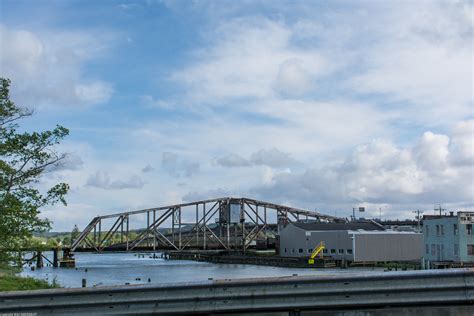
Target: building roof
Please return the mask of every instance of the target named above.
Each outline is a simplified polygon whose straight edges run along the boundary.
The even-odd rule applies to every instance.
[[[323,231],[346,230],[358,230],[377,231],[381,231],[386,230],[382,226],[376,223],[367,221],[368,222],[360,222],[338,223],[319,223],[293,222],[292,224],[299,228],[309,231]]]
[[[444,219],[457,219],[457,215],[424,215],[423,218],[423,220],[427,220]],[[459,212],[458,214],[460,214]]]

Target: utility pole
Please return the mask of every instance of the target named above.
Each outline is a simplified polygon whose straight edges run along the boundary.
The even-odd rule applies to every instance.
[[[418,228],[418,232],[421,232],[420,221],[421,217],[420,216],[421,213],[422,215],[423,211],[420,211],[418,208],[417,211],[412,211],[412,212],[417,214],[416,217],[418,224],[417,223]]]
[[[435,213],[436,211],[440,211],[439,212],[440,217],[442,215],[442,211],[446,211],[446,209],[441,208],[441,206],[440,204],[438,208],[435,207],[434,209]]]

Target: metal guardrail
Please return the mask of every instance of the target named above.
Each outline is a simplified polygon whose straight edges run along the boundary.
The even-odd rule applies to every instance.
[[[405,272],[389,272],[366,274],[348,274],[333,276],[305,276],[228,280],[211,280],[203,282],[154,285],[139,285],[70,289],[60,289],[14,292],[0,292],[0,313],[36,313],[40,315],[62,314],[66,315],[89,315],[174,314],[199,314],[235,312],[242,313],[271,312],[289,312],[311,310],[339,310],[388,307],[392,308],[430,306],[466,306],[474,303],[474,269],[454,269],[452,270],[436,270]]]

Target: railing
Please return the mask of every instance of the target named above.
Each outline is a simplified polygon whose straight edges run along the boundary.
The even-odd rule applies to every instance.
[[[308,260],[309,265],[310,264],[314,264],[314,260],[316,256],[317,256],[320,252],[322,256],[322,252],[325,248],[325,245],[323,241],[321,241],[318,245],[313,251]]]
[[[368,274],[340,274],[332,276],[302,276],[231,280],[211,280],[203,282],[156,285],[137,285],[73,289],[61,289],[15,292],[0,292],[0,313],[37,313],[37,315],[105,315],[158,314],[162,315],[183,314],[200,314],[234,312],[239,314],[263,312],[288,312],[293,315],[301,311],[336,311],[383,308],[387,312],[397,308],[404,308],[404,312],[413,315],[422,308],[434,309],[443,308],[448,309],[447,315],[474,315],[474,271],[467,269],[454,269],[452,270],[433,270],[406,272],[384,272]]]

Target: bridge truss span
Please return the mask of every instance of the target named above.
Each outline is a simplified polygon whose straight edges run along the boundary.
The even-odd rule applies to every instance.
[[[95,217],[91,221],[73,242],[71,250],[87,250],[100,252],[106,250],[122,250],[129,251],[145,249],[150,250],[161,250],[170,249],[179,251],[193,249],[207,249],[244,251],[259,240],[264,240],[273,234],[282,226],[290,222],[304,220],[326,222],[340,222],[344,219],[315,212],[246,198],[224,197],[220,198],[119,213]],[[133,221],[136,227],[130,227]]]

